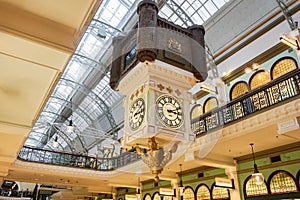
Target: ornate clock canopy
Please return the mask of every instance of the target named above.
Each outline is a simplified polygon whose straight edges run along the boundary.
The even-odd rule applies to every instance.
[[[137,11],[139,15],[139,21],[135,28],[126,36],[120,36],[113,39],[113,60],[111,70],[111,75],[110,84],[112,88],[119,91],[126,96],[124,101],[125,113],[123,145],[129,147],[135,146],[138,152],[140,147],[148,149],[147,155],[141,154],[145,163],[150,166],[152,173],[157,175],[162,172],[162,168],[172,157],[171,153],[168,157],[164,148],[171,148],[170,144],[177,145],[183,142],[190,142],[195,140],[191,130],[190,116],[189,112],[191,100],[191,94],[187,91],[198,82],[203,80],[207,77],[206,60],[204,44],[204,30],[202,26],[195,25],[191,27],[185,28],[180,27],[159,17],[157,13],[158,7],[154,1],[144,0],[139,5]],[[158,147],[155,149],[147,148],[149,139],[153,138]],[[151,157],[153,163],[148,164]]]

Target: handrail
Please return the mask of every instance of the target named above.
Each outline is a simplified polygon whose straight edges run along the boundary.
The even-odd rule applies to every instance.
[[[108,171],[116,169],[129,164],[140,160],[141,156],[135,152],[130,152],[130,151],[123,153],[118,157],[106,158],[98,158],[94,156],[90,156],[86,155],[69,153],[58,151],[49,150],[26,146],[24,146],[21,150],[18,155],[18,159],[25,161],[41,163],[46,164],[59,165],[69,167],[74,167],[104,171]]]
[[[290,99],[300,94],[300,69],[296,69],[276,79],[261,87],[255,89],[237,98],[225,105],[221,107],[216,108],[211,111],[200,116],[196,118],[192,119],[191,123],[192,129],[197,138],[202,135],[207,133],[212,130],[216,129],[221,128],[232,123],[239,121],[243,118],[247,117],[262,110],[270,109],[271,107],[278,106],[280,103]]]

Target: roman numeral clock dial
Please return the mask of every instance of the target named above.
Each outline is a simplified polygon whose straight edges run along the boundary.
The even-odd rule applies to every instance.
[[[158,97],[156,101],[156,110],[157,116],[161,123],[167,127],[176,129],[180,128],[183,123],[183,114],[182,107],[180,103],[177,98],[174,97],[169,95],[163,95],[159,97]]]
[[[144,119],[145,113],[145,101],[141,98],[137,98],[132,104],[132,105],[129,110],[129,126],[133,131],[138,129],[141,125]]]

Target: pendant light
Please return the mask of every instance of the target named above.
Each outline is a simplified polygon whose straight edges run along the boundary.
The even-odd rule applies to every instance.
[[[56,148],[58,147],[58,136],[55,136],[55,138],[53,142],[53,147]]]
[[[254,144],[252,143],[249,145],[251,146],[252,154],[254,165],[254,174],[253,172],[252,177],[255,179],[255,183],[258,185],[262,184],[263,182],[264,184],[264,178],[262,174],[262,173],[259,172],[257,166],[257,165],[255,161],[255,157],[253,147]]]
[[[72,119],[69,120],[69,124],[66,128],[66,132],[68,133],[72,133],[74,129],[72,118],[73,116],[73,106],[72,99],[70,100],[71,106],[71,117],[70,118]]]
[[[180,168],[180,172],[179,176],[180,178],[179,191],[179,195],[182,196],[183,196],[185,188],[183,185],[182,180],[182,164],[179,164]]]

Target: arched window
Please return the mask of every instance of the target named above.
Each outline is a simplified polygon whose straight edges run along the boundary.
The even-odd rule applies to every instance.
[[[218,107],[218,102],[216,98],[215,97],[211,97],[209,98],[208,98],[204,104],[204,111],[205,113],[210,111],[215,108]]]
[[[250,89],[252,90],[266,84],[266,83],[270,82],[270,76],[268,72],[269,71],[262,70],[257,71],[255,74],[254,73],[250,79]]]
[[[199,104],[195,105],[192,109],[191,114],[191,119],[194,119],[198,117],[203,114],[203,109],[201,105]]]
[[[215,200],[229,200],[230,198],[229,192],[228,189],[219,187],[215,187],[215,184],[213,184],[212,189],[212,199]]]
[[[251,177],[253,176],[251,175],[245,180],[244,185],[244,193],[246,197],[257,196],[268,195],[268,193],[267,186],[265,182],[261,184],[256,184],[256,182],[255,178]]]
[[[294,179],[292,175],[289,173],[283,170],[281,170],[273,173],[270,177],[270,181],[269,185],[271,194],[278,194],[285,193],[298,192],[296,184]]]
[[[248,92],[249,90],[249,88],[246,82],[242,81],[235,83],[232,87],[230,92],[230,96],[231,100],[232,100]]]
[[[146,200],[152,200],[151,197],[152,196],[148,193],[146,194],[145,195],[143,199]]]
[[[200,186],[199,184],[196,190],[196,195],[197,199],[195,200],[210,200],[210,191],[207,185],[204,184],[200,184]]]
[[[280,59],[274,63],[274,64],[271,69],[271,76],[272,80],[277,78],[293,70],[298,68],[297,65],[296,61],[292,58],[290,57],[287,57]]]
[[[161,200],[160,196],[158,192],[156,192],[153,194],[153,198],[151,199],[156,200]]]
[[[191,187],[187,186],[187,188],[186,186],[183,194],[183,200],[195,200],[195,195],[193,189]]]

